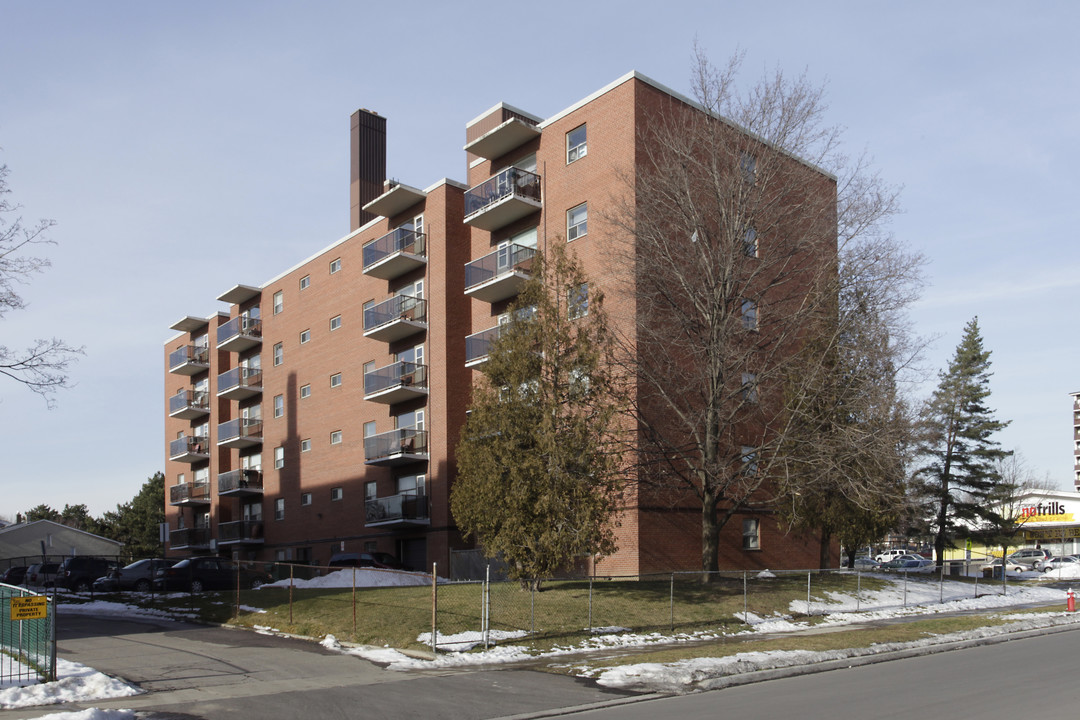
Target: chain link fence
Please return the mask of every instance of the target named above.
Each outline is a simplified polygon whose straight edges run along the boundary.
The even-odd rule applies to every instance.
[[[55,680],[56,674],[55,597],[50,598],[26,589],[0,583],[0,688],[11,686],[20,686]]]

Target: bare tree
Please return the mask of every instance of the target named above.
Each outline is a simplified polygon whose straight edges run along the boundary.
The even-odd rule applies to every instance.
[[[800,376],[792,370],[806,359],[799,352],[813,337],[820,356],[834,355],[842,334],[837,319],[842,274],[874,261],[897,264],[902,272],[916,259],[897,251],[882,224],[897,211],[896,192],[871,173],[865,160],[850,161],[839,152],[839,131],[825,123],[824,91],[801,76],[792,80],[779,71],[740,93],[734,84],[742,57],[736,56],[719,70],[698,49],[692,82],[698,107],[669,98],[646,117],[638,142],[639,159],[629,200],[607,218],[631,240],[620,260],[636,315],[625,340],[626,360],[638,386],[633,412],[640,431],[638,482],[675,505],[690,492],[701,506],[702,570],[718,570],[719,531],[736,515],[775,508],[775,480],[785,469],[779,449],[793,426],[788,400],[812,394],[817,376]],[[874,254],[875,242],[889,253]],[[904,298],[894,296],[899,311]]]
[[[52,244],[45,234],[56,223],[44,219],[29,225],[25,224],[19,214],[21,207],[9,201],[10,190],[7,185],[8,167],[0,165],[0,320],[10,311],[24,309],[26,305],[19,291],[19,286],[27,284],[31,277],[49,267],[50,263],[47,258],[27,254],[34,245]],[[35,339],[30,346],[21,350],[0,344],[0,373],[20,383],[42,396],[51,408],[56,389],[68,387],[68,368],[82,349],[73,347],[58,338]]]

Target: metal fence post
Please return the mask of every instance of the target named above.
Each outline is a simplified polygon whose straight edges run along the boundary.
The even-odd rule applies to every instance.
[[[588,630],[591,635],[593,623],[592,615],[593,607],[593,578],[590,574],[589,581],[588,606]]]
[[[811,603],[811,583],[812,571],[808,571],[807,586],[807,616],[812,615],[810,603]]]
[[[482,589],[481,598],[482,605],[481,612],[482,632],[484,648],[488,650],[490,635],[490,562],[486,567],[485,578]]]
[[[856,605],[856,612],[859,612],[861,607],[861,570],[857,570],[857,582]]]
[[[437,654],[437,566],[437,562],[433,562],[432,567],[432,599],[431,640],[432,652]]]
[[[531,634],[535,635],[535,595],[536,591],[535,582],[530,582],[530,630]]]
[[[670,578],[670,586],[669,609],[670,628],[671,632],[674,632],[674,573],[671,573]]]
[[[357,618],[356,605],[356,569],[355,565],[352,569],[352,616],[353,636],[354,640],[356,636],[356,622]]]
[[[943,604],[943,587],[945,571],[945,566],[943,562],[940,573],[939,584],[939,604]]]
[[[748,610],[748,582],[747,573],[744,569],[743,574],[743,589],[744,611],[744,623],[749,625]]]

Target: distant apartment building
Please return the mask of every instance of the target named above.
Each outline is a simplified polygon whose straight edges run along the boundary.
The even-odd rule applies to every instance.
[[[640,153],[642,113],[672,99],[688,112],[701,112],[693,103],[638,73],[631,73],[547,119],[500,103],[466,124],[466,182],[442,179],[422,187],[385,179],[386,119],[362,109],[352,116],[351,233],[260,285],[239,284],[220,294],[221,312],[183,317],[170,327],[178,333],[165,343],[166,499],[170,554],[224,554],[243,560],[276,560],[325,564],[335,552],[391,552],[412,568],[449,567],[451,552],[472,547],[459,533],[448,506],[455,475],[455,446],[465,420],[475,377],[531,265],[528,261],[552,242],[569,242],[598,288],[604,284],[615,230],[590,221],[630,195]],[[701,567],[701,504],[661,502],[639,487],[631,492],[619,519],[619,551],[593,568],[597,572],[627,575]],[[721,568],[812,567],[819,557],[816,539],[788,533],[768,512],[748,511],[751,522],[729,522],[721,534]],[[632,315],[632,300],[609,290],[608,303]],[[836,189],[831,177],[808,170],[809,180]]]
[[[1074,487],[1080,492],[1080,392],[1075,392],[1070,394],[1073,399],[1073,417],[1074,439]]]

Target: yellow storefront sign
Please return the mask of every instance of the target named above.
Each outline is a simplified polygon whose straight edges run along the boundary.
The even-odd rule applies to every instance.
[[[26,597],[14,597],[10,598],[10,618],[13,620],[23,620],[42,619],[47,617],[47,598],[44,596],[30,596]]]

